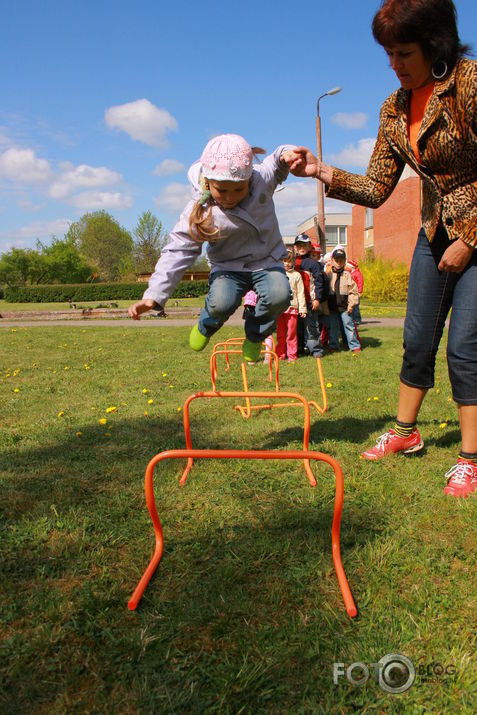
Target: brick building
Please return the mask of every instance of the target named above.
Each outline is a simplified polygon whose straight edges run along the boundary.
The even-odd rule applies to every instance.
[[[327,250],[331,250],[338,243],[346,246],[348,257],[355,260],[363,259],[367,252],[372,252],[377,257],[410,265],[413,251],[421,224],[420,216],[421,210],[421,196],[420,179],[409,167],[405,167],[402,175],[392,194],[382,206],[373,210],[353,204],[351,214],[325,214],[325,231]],[[297,226],[299,232],[305,232],[315,241],[315,217],[313,216]]]

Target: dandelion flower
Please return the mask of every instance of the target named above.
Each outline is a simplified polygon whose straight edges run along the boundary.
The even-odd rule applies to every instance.
[[[15,393],[19,393],[20,389],[19,391],[19,388],[14,388],[13,391]]]
[[[117,408],[116,406],[111,406],[105,409],[107,414],[110,413],[114,412],[118,409]]]
[[[177,410],[179,413],[182,409],[180,405],[178,408],[177,406]]]
[[[440,388],[436,388],[436,394],[440,394]]]
[[[64,415],[64,411],[60,411],[59,413],[58,411],[57,417],[62,417]]]
[[[368,397],[367,400],[367,402],[370,402],[371,401],[371,397]]]
[[[167,377],[167,373],[163,372],[162,375],[162,377]]]
[[[105,418],[100,418],[99,421],[100,424],[105,425],[107,424],[107,419]]]
[[[173,389],[174,387],[173,383],[172,385],[171,383],[169,386],[170,389]]]
[[[153,399],[149,399],[148,402],[149,405],[151,405],[155,402],[154,401]]]
[[[77,431],[76,433],[76,437],[78,437],[78,438],[82,436],[82,432],[81,431]]]
[[[447,427],[447,422],[444,422],[440,423],[440,428],[443,429]]]
[[[143,388],[142,391],[143,394],[146,394],[150,391],[146,388]]]
[[[378,396],[374,396],[373,399],[375,401],[379,401],[379,397]]]
[[[70,369],[69,366],[65,366],[64,369],[66,371],[68,371]]]
[[[329,388],[330,388],[334,385],[330,382],[329,382],[325,385]]]
[[[144,413],[145,418],[146,417],[148,416],[148,412],[146,410]]]

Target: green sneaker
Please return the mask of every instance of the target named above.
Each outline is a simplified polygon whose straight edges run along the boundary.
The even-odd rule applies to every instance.
[[[244,360],[248,362],[255,362],[259,359],[262,346],[262,343],[256,343],[246,339],[243,344],[242,352]]]
[[[198,324],[195,324],[192,329],[190,333],[189,340],[189,345],[192,350],[197,351],[202,351],[206,347],[208,343],[210,338],[203,335],[198,329]]]

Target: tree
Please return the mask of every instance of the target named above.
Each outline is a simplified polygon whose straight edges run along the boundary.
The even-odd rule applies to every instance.
[[[87,213],[71,226],[67,236],[76,243],[81,255],[85,261],[89,263],[100,273],[101,277],[107,280],[117,280],[131,270],[132,261],[133,241],[131,236],[111,215],[104,211],[99,211],[91,213]]]
[[[33,249],[21,249],[13,248],[8,252],[1,255],[0,262],[0,283],[5,283],[10,286],[17,285],[36,284],[46,282],[48,273],[46,259]]]
[[[145,211],[141,215],[133,232],[135,237],[133,250],[134,262],[134,269],[136,273],[152,273],[168,236],[163,230],[161,221],[153,214],[149,211]]]
[[[45,259],[47,272],[47,281],[50,283],[57,283],[61,284],[72,283],[81,283],[86,282],[87,278],[93,273],[93,267],[83,259],[75,245],[74,239],[67,234],[63,240],[58,239],[53,236],[51,244],[48,246],[43,245],[39,240],[37,243],[37,248],[44,259]]]

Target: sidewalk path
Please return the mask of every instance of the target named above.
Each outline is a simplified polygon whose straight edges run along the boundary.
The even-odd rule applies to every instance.
[[[38,318],[32,319],[30,314],[26,317],[14,318],[12,311],[4,318],[0,318],[0,328],[17,327],[50,327],[63,326],[85,328],[99,326],[105,326],[115,328],[157,328],[180,327],[191,327],[198,321],[199,309],[191,310],[188,315],[184,310],[180,310],[180,316],[174,317],[174,309],[167,311],[168,318],[161,318],[149,317],[136,321],[124,316],[125,311],[117,311],[111,312],[111,317],[105,317],[104,313],[97,317],[80,315],[76,316],[71,315],[66,319],[55,317],[53,313],[44,313],[37,311]],[[361,327],[402,327],[404,323],[404,318],[374,318],[364,318]],[[242,306],[227,320],[227,325],[237,326],[243,324],[242,316],[243,310]],[[123,317],[113,317],[121,313]]]

